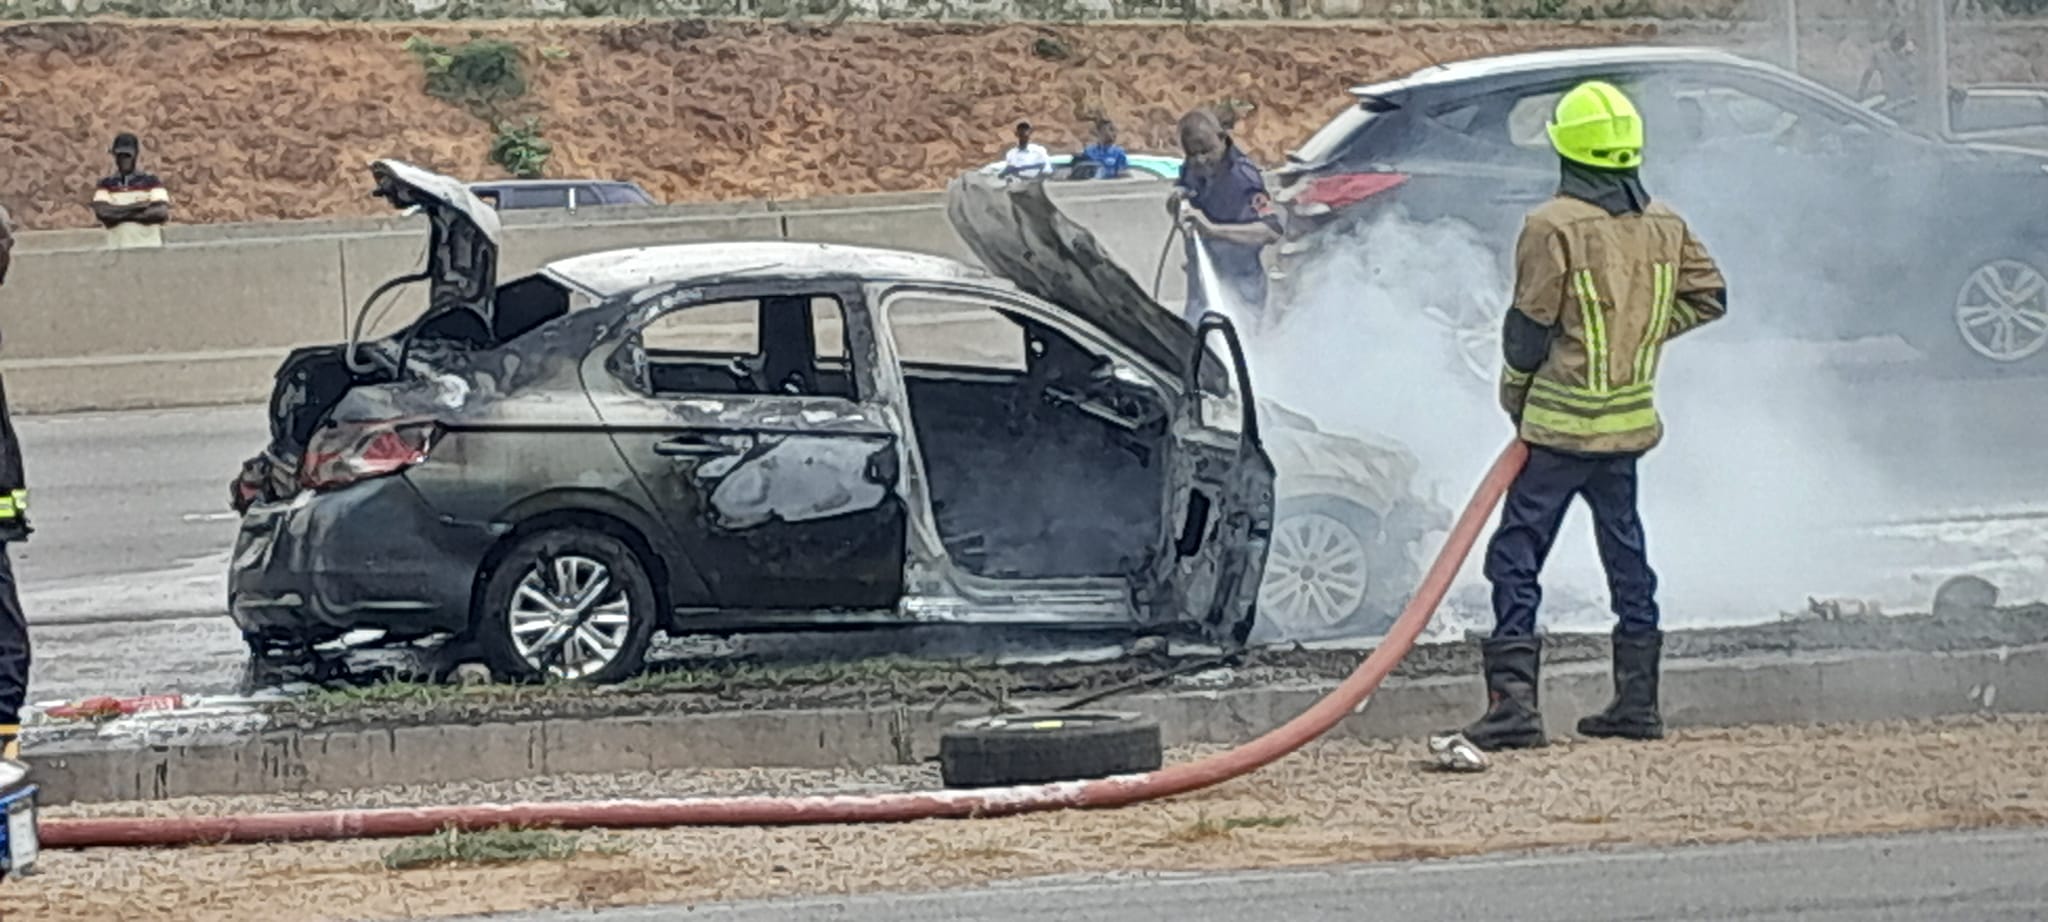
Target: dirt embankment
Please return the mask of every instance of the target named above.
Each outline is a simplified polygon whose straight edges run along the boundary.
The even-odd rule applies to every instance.
[[[555,149],[547,173],[633,178],[668,202],[935,189],[950,175],[997,158],[1016,119],[1042,124],[1041,141],[1057,148],[1075,144],[1085,115],[1098,110],[1119,120],[1131,150],[1170,148],[1174,119],[1190,106],[1237,98],[1259,107],[1241,129],[1246,146],[1268,161],[1300,142],[1343,104],[1348,86],[1467,56],[1648,38],[1653,26],[1510,23],[1246,26],[845,24],[828,33],[740,23],[495,23],[476,26],[270,23],[218,24],[94,21],[0,26],[0,198],[29,228],[90,227],[86,204],[113,133],[132,129],[146,140],[145,165],[171,186],[180,222],[212,222],[374,213],[362,167],[372,157],[400,157],[471,178],[503,176],[488,158],[491,128],[461,108],[426,95],[421,64],[403,46],[415,33],[452,46],[480,33],[521,46],[532,86],[526,100]]]
[[[172,187],[178,222],[266,220],[374,213],[362,167],[372,157],[400,157],[474,179],[505,175],[489,158],[493,128],[461,107],[426,95],[423,66],[404,46],[415,34],[451,48],[477,36],[511,42],[519,48],[531,90],[508,106],[512,125],[535,115],[553,148],[547,175],[631,178],[671,202],[936,189],[953,174],[997,158],[1016,119],[1032,119],[1053,149],[1073,149],[1092,113],[1116,117],[1132,150],[1171,150],[1176,116],[1195,105],[1236,99],[1257,106],[1239,132],[1249,151],[1267,163],[1299,144],[1344,104],[1347,87],[1469,57],[1536,49],[1647,41],[1715,44],[1769,57],[1779,36],[1767,25],[1690,20],[1665,22],[1431,21],[1245,24],[1019,24],[849,23],[828,29],[745,22],[560,20],[463,24],[130,21],[95,19],[6,24],[0,34],[0,200],[30,229],[92,226],[86,203],[114,132],[132,130],[145,138],[145,165]],[[2016,22],[1957,26],[1951,57],[1958,81],[2042,80],[2048,27]],[[1803,35],[1803,65],[1825,82],[1853,87],[1879,40],[1870,29],[1831,25]]]

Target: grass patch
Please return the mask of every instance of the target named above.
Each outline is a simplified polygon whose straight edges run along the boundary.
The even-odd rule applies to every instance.
[[[359,686],[322,687],[287,700],[284,704],[291,709],[311,714],[345,713],[367,708],[374,709],[414,706],[430,706],[441,703],[464,700],[486,700],[506,697],[521,690],[510,686],[476,686],[444,685],[405,681],[392,681]]]
[[[408,680],[319,688],[270,706],[273,714],[309,724],[466,714],[486,710],[533,708],[576,711],[633,707],[632,702],[691,696],[736,701],[763,694],[801,699],[811,697],[926,701],[936,699],[1002,703],[1017,682],[1010,669],[989,665],[885,657],[841,662],[786,664],[738,660],[656,669],[611,686],[597,687],[553,680],[536,684],[434,684]]]
[[[403,870],[434,867],[491,865],[540,860],[567,860],[586,850],[599,851],[616,850],[611,845],[588,849],[581,838],[544,829],[516,829],[504,827],[466,833],[452,826],[430,836],[402,841],[383,855],[382,863],[388,870]]]

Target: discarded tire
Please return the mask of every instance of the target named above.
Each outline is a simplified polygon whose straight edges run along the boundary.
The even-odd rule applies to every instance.
[[[1109,712],[1010,715],[959,722],[940,736],[940,760],[944,785],[955,788],[994,787],[1096,778],[1157,770],[1164,761],[1158,722],[1139,714]]]

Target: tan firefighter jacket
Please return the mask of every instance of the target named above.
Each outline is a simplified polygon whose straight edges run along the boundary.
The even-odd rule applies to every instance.
[[[1500,386],[1502,406],[1518,420],[1521,438],[1528,443],[1572,452],[1596,454],[1642,453],[1659,443],[1664,429],[1654,405],[1654,387],[1666,342],[1725,314],[1725,280],[1705,249],[1675,212],[1653,200],[1642,213],[1611,214],[1604,208],[1576,198],[1561,195],[1534,211],[1527,219],[1517,246],[1514,302],[1506,330],[1508,363]],[[1516,325],[1545,331],[1549,348],[1521,349],[1539,360],[1516,362]]]

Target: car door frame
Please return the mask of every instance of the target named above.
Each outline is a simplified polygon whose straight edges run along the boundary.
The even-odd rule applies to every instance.
[[[622,460],[631,468],[652,505],[648,515],[667,526],[668,540],[705,588],[704,597],[671,598],[676,617],[702,629],[770,626],[788,620],[814,619],[824,609],[851,621],[893,616],[902,598],[907,514],[900,490],[902,439],[875,375],[873,337],[862,284],[852,279],[758,277],[700,285],[681,283],[624,295],[633,304],[615,329],[600,337],[581,364],[583,387]],[[675,311],[742,300],[827,295],[838,298],[854,397],[760,393],[657,396],[641,391],[620,371],[633,337],[652,322]],[[878,583],[871,597],[854,604],[823,598],[807,604],[750,604],[767,581],[792,579],[795,573],[758,574],[719,540],[749,539],[769,527],[803,528],[807,523],[870,513],[895,526],[893,543],[876,538],[875,554],[886,547],[888,560],[869,562]],[[780,446],[791,446],[809,467],[824,467],[873,500],[871,504],[792,521],[736,498],[722,507],[717,491],[743,472],[757,480],[773,476],[761,466]],[[675,520],[633,439],[658,438],[657,447],[676,440],[677,463],[691,465],[678,475],[696,478],[695,504],[685,519]],[[834,443],[849,439],[860,441],[860,458]],[[758,483],[759,501],[774,506],[766,481]],[[819,561],[795,559],[793,569],[816,569]]]
[[[1177,378],[1082,318],[1023,292],[936,281],[877,282],[870,291],[878,373],[903,432],[904,493],[912,509],[906,616],[919,620],[1124,628],[1157,624],[1156,605],[1158,556],[1146,571],[1127,577],[1047,577],[1012,579],[979,576],[954,563],[941,535],[912,414],[902,359],[889,328],[890,302],[911,295],[959,300],[1030,318],[1142,375],[1171,409],[1185,401]],[[1162,520],[1170,514],[1172,480],[1170,475],[1160,497]]]
[[[1188,362],[1170,431],[1169,488],[1161,553],[1153,575],[1151,623],[1192,626],[1209,640],[1231,646],[1241,645],[1250,633],[1267,558],[1275,510],[1275,467],[1263,446],[1256,396],[1240,335],[1228,317],[1210,310],[1197,322],[1195,353]],[[1238,428],[1235,434],[1209,425],[1205,417],[1206,396],[1200,385],[1211,335],[1220,336],[1227,351],[1228,375],[1239,404]]]

